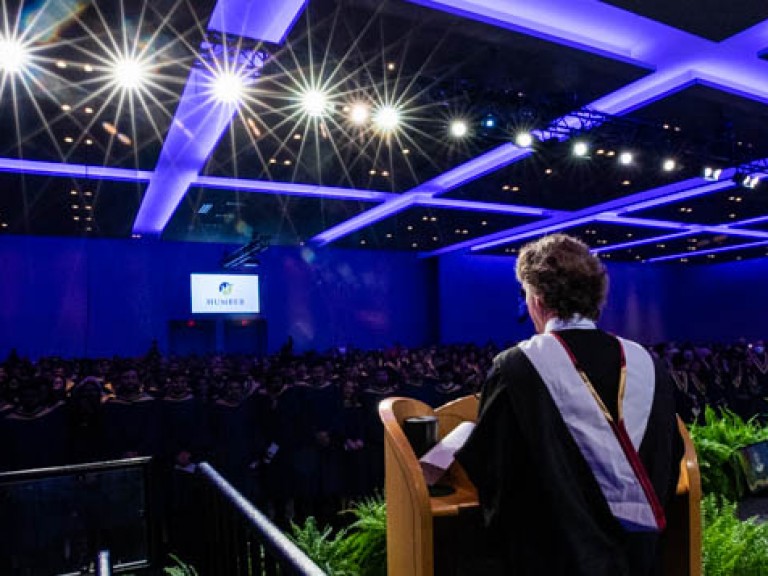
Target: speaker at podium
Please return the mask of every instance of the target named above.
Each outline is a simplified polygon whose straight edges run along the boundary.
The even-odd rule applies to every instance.
[[[484,565],[486,554],[481,512],[476,489],[459,463],[454,460],[437,485],[448,489],[430,492],[419,458],[435,439],[432,429],[436,428],[436,441],[443,440],[462,423],[476,421],[479,402],[477,396],[466,396],[435,409],[415,399],[399,397],[386,398],[379,405],[379,414],[384,426],[385,444],[385,493],[387,509],[387,562],[388,576],[471,576],[493,572],[492,567]],[[698,463],[694,446],[683,422],[678,417],[678,428],[685,446],[676,495],[667,510],[667,529],[662,539],[664,576],[702,576],[701,491]]]

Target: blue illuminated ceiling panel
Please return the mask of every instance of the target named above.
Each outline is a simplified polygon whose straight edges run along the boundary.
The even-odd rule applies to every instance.
[[[433,256],[460,251],[505,253],[526,240],[558,229],[582,232],[595,250],[608,258],[675,261],[680,243],[701,234],[715,260],[743,245],[746,254],[758,254],[765,237],[768,208],[763,187],[745,191],[737,181],[746,173],[762,176],[768,170],[768,105],[768,14],[757,2],[727,20],[654,0],[645,3],[556,0],[425,0],[348,3],[343,12],[330,0],[219,1],[205,6],[196,32],[165,46],[151,44],[175,26],[195,29],[193,18],[155,14],[163,30],[147,41],[164,59],[155,88],[162,97],[152,101],[114,97],[101,109],[103,91],[90,60],[77,59],[99,45],[68,36],[56,57],[54,37],[36,41],[35,49],[46,54],[24,83],[5,81],[0,97],[0,172],[15,173],[22,198],[0,204],[0,231],[31,232],[28,209],[15,207],[53,192],[41,179],[114,188],[123,213],[137,218],[125,233],[160,236],[171,221],[170,236],[206,218],[197,212],[207,193],[227,203],[263,205],[283,226],[318,214],[317,221],[281,237],[285,243],[311,240],[314,245],[374,246],[378,237],[397,234],[388,245]],[[354,95],[387,99],[403,87],[403,116],[411,119],[412,140],[378,138],[354,128],[340,118]],[[476,145],[453,143],[444,128],[450,115],[467,111],[491,85],[505,84],[498,101],[514,102],[515,119],[498,132],[480,129],[477,116],[469,118]],[[212,102],[213,53],[242,60],[243,54],[269,54],[273,59],[259,60],[251,78],[254,95],[247,107]],[[333,112],[321,120],[296,116],[297,90],[320,79],[336,90]],[[634,149],[634,164],[618,168],[615,161],[623,149],[655,138],[658,146]],[[594,139],[588,160],[569,157],[573,141]],[[441,104],[441,113],[425,122],[415,117],[424,101]],[[359,38],[332,36],[337,20],[360,28]],[[131,3],[126,20],[141,31],[143,2]],[[444,75],[424,83],[424,69],[442,56]],[[700,178],[704,157],[723,171],[714,182]],[[514,144],[515,131],[533,129],[534,148]],[[351,62],[370,82],[341,77]],[[231,216],[247,231],[255,227],[233,207]],[[590,60],[610,63],[602,73],[589,74]],[[658,169],[669,154],[678,164],[666,174]],[[72,20],[95,22],[91,6]],[[442,21],[460,32],[434,36]],[[254,81],[263,66],[270,66],[268,83]],[[23,113],[11,112],[12,85]],[[186,83],[169,76],[170,64],[186,76]],[[104,3],[105,23],[120,15]],[[546,57],[536,61],[534,46],[546,46]],[[599,243],[586,230],[603,229]],[[289,32],[304,11],[298,33]],[[400,51],[408,44],[428,52]],[[512,54],[530,53],[530,58],[508,58]],[[128,110],[141,126],[125,119]]]

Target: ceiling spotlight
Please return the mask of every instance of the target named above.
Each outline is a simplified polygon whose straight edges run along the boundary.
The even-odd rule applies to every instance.
[[[488,114],[482,119],[481,124],[482,128],[490,129],[495,128],[497,123],[496,118],[492,114]]]
[[[753,189],[758,185],[759,179],[757,175],[748,174],[746,175],[740,175],[737,180],[744,188]]]
[[[29,60],[29,56],[27,46],[18,40],[11,38],[5,38],[0,35],[0,71],[11,74],[18,73],[22,71]]]
[[[349,117],[353,124],[360,126],[364,124],[368,121],[370,114],[369,108],[367,104],[361,103],[355,103],[351,108]]]
[[[621,152],[619,155],[618,160],[621,165],[631,165],[633,162],[633,157],[632,153],[628,152]]]
[[[718,181],[722,173],[722,169],[716,169],[708,166],[703,169],[703,176],[706,180],[713,181]]]
[[[143,63],[136,59],[131,57],[120,57],[113,65],[112,76],[115,83],[122,88],[126,90],[135,90],[140,88],[146,82],[146,69]]]
[[[574,143],[572,151],[574,156],[579,157],[585,157],[589,151],[589,147],[587,143],[582,141],[579,141]]]
[[[232,71],[222,71],[214,77],[212,88],[212,92],[215,99],[219,102],[232,105],[240,103],[243,97],[245,86],[244,80],[242,76]]]
[[[460,138],[465,137],[468,133],[468,127],[467,123],[463,120],[453,120],[450,124],[450,135],[456,138]]]
[[[671,172],[675,170],[676,168],[676,164],[675,160],[671,158],[668,158],[663,161],[662,166],[663,171],[667,172]]]
[[[308,89],[301,95],[301,103],[305,113],[312,117],[320,117],[325,114],[329,107],[328,97],[326,93],[320,90],[314,89]]]
[[[524,148],[528,148],[532,146],[533,142],[533,136],[528,132],[521,132],[516,135],[515,142],[518,147]]]
[[[388,105],[384,105],[377,110],[373,118],[373,120],[378,129],[384,132],[390,132],[396,129],[399,123],[400,119],[399,111],[395,107]]]

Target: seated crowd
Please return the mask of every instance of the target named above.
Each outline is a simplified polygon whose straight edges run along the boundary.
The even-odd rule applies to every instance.
[[[153,456],[165,478],[194,471],[196,462],[209,461],[236,487],[280,523],[312,515],[329,522],[345,502],[371,494],[383,486],[383,430],[376,410],[380,400],[391,395],[409,395],[436,406],[478,390],[498,348],[493,347],[455,346],[407,349],[395,346],[385,351],[335,350],[327,354],[294,355],[289,348],[270,358],[228,356],[164,358],[154,348],[143,358],[127,359],[65,360],[47,357],[33,362],[11,355],[0,367],[0,472],[137,456]]]
[[[132,359],[66,360],[46,357],[34,363],[12,354],[0,368],[0,472],[135,456],[153,456],[167,478],[194,471],[196,461],[210,461],[223,475],[281,525],[311,515],[330,522],[344,503],[373,493],[383,486],[383,432],[377,412],[379,400],[394,395],[418,398],[434,407],[479,390],[498,348],[491,344],[481,347],[473,345],[435,346],[413,350],[397,346],[381,351],[342,350],[294,355],[289,346],[270,358],[227,356],[164,358],[154,347],[145,357]],[[763,342],[701,345],[667,343],[650,347],[654,356],[667,364],[677,392],[678,412],[688,423],[703,416],[704,405],[729,407],[743,417],[768,414],[768,357]]]

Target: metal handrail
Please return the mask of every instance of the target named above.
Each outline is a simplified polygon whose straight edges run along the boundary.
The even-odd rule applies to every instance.
[[[112,570],[110,558],[110,554],[109,550],[100,550],[97,555],[96,570],[96,576],[112,576]]]
[[[198,465],[198,470],[236,509],[247,521],[260,536],[263,540],[263,544],[272,555],[281,562],[285,562],[295,572],[303,576],[327,576],[327,574],[323,571],[268,519],[241,494],[208,463],[203,462]]]

